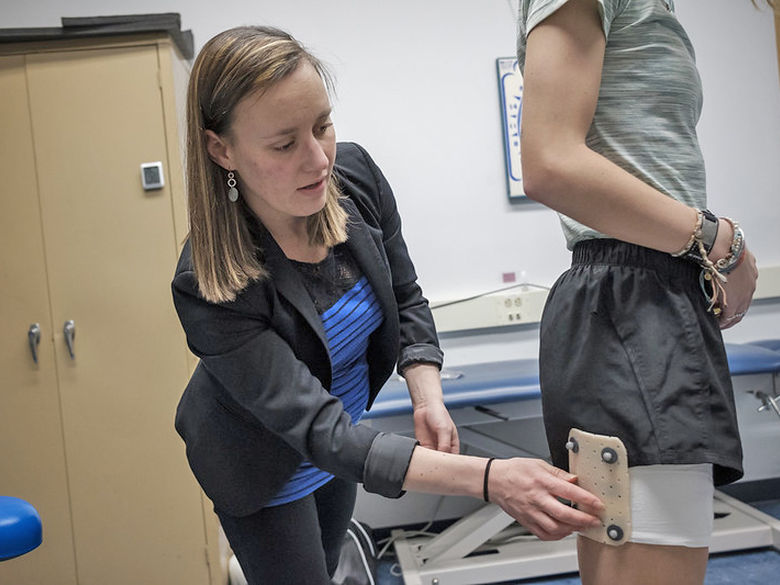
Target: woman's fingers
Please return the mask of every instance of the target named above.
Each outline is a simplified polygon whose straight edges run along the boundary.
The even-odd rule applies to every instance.
[[[497,461],[496,485],[497,502],[508,513],[542,540],[560,539],[574,531],[600,525],[599,513],[605,508],[599,499],[576,485],[576,477],[543,461],[534,459],[514,458],[516,459]],[[572,507],[561,500],[566,500],[576,504],[577,508]]]
[[[591,517],[595,516],[599,516],[604,509],[604,504],[599,498],[587,491],[577,485],[577,477],[563,470],[556,468],[551,468],[555,471],[551,472],[562,482],[556,484],[557,488],[553,494],[558,498],[570,501],[579,510],[585,513]],[[564,508],[572,509],[565,506]]]

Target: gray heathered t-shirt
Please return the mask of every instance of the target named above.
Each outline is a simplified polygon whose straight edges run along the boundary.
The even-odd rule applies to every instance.
[[[702,103],[701,81],[695,63],[694,50],[687,35],[675,16],[673,0],[598,0],[606,42],[601,85],[595,115],[586,140],[589,147],[659,191],[691,206],[702,209],[706,207],[705,169],[695,128],[700,115]],[[565,4],[567,0],[520,0],[517,58],[522,72],[524,68],[526,37],[533,28]],[[561,220],[569,249],[583,239],[605,236],[561,214]]]

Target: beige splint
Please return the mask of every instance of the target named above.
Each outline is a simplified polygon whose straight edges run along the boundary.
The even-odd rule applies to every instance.
[[[580,531],[581,535],[612,546],[618,546],[629,540],[631,533],[630,492],[627,452],[621,440],[616,437],[592,434],[578,429],[571,429],[566,447],[569,451],[569,464],[570,472],[578,476],[578,485],[601,499],[605,506],[601,516],[602,526]]]

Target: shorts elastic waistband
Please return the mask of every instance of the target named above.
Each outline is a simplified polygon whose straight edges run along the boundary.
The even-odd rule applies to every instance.
[[[670,275],[688,277],[697,277],[701,269],[697,264],[680,258],[676,258],[666,253],[613,239],[590,239],[579,242],[575,245],[572,256],[572,266],[600,264],[620,266],[632,266],[648,268]]]

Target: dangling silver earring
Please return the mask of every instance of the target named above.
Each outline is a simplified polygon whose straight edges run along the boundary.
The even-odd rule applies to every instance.
[[[237,183],[233,171],[229,171],[228,174],[227,184],[229,188],[227,197],[230,202],[235,203],[238,199],[239,193],[236,187]]]

